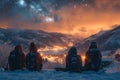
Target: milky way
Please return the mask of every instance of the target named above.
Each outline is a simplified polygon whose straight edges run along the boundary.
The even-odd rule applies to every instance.
[[[0,3],[0,27],[7,28],[13,28],[32,29],[39,29],[44,30],[50,32],[58,32],[70,34],[76,34],[82,37],[85,36],[85,37],[98,32],[102,30],[106,30],[111,28],[111,26],[118,25],[120,24],[120,15],[119,17],[120,9],[120,1],[118,0],[1,0]]]

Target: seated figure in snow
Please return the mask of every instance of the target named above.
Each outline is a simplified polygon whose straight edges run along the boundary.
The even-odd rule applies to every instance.
[[[40,71],[42,68],[43,63],[42,65],[43,62],[42,57],[40,55],[37,51],[37,49],[36,45],[32,42],[30,45],[30,49],[29,47],[30,51],[27,55],[26,58],[26,66],[28,70],[33,71]]]
[[[10,53],[9,58],[8,56],[9,69],[11,70],[24,69],[25,69],[25,54],[23,53],[21,45],[17,45],[13,51],[11,52]]]
[[[68,55],[66,57],[66,68],[68,71],[75,72],[81,72],[82,70],[82,61],[80,56],[78,54],[77,56],[77,51],[76,47],[73,46],[73,48],[72,46],[68,52]]]
[[[101,65],[101,63],[102,59],[100,58],[102,58],[100,50],[97,48],[97,43],[95,42],[91,42],[91,44],[89,48],[89,49],[86,54],[85,65],[85,69],[87,70],[91,70],[98,71],[100,69]]]

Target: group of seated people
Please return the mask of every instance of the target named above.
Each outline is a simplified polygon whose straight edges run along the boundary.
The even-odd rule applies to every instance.
[[[23,69],[21,70],[27,69],[31,71],[40,71],[42,68],[43,64],[43,60],[41,56],[37,51],[37,49],[36,45],[32,42],[30,45],[29,49],[29,53],[25,56],[25,55],[22,49],[21,45],[17,45],[14,50],[10,53],[8,60],[9,67],[8,65],[7,68],[8,69],[13,71],[14,70]],[[87,70],[93,70],[98,71],[100,69],[101,63],[101,53],[97,47],[97,46],[96,42],[91,42],[91,44],[86,54],[85,64],[84,68]],[[68,71],[77,72],[81,72],[83,68],[82,66],[82,62],[81,55],[80,57],[77,53],[77,50],[75,46],[74,46],[70,48],[66,57],[66,68],[64,68]]]
[[[82,65],[82,61],[81,56],[77,55],[77,51],[76,47],[72,46],[74,47],[71,47],[66,58],[66,68],[68,71],[77,72],[81,72],[83,70],[90,70],[99,71],[101,67],[102,57],[100,50],[97,48],[97,46],[96,42],[91,42],[91,44],[87,52],[86,53],[85,58],[86,56],[85,60],[85,64],[83,68]]]
[[[22,49],[21,45],[17,45],[13,51],[11,52],[10,53],[9,57],[8,58],[8,62],[9,66],[7,66],[7,70],[9,67],[10,70],[14,70],[21,69],[23,70],[27,68],[28,70],[35,71],[40,71],[42,69],[43,61],[41,55],[37,52],[37,48],[35,44],[32,42],[30,45],[29,49],[29,53],[25,56],[25,55]]]

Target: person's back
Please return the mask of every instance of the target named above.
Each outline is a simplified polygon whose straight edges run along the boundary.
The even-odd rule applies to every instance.
[[[97,48],[96,42],[92,42],[90,47],[86,54],[86,57],[85,66],[87,70],[93,70],[98,71],[100,69],[101,65],[101,56],[102,58],[100,50]]]
[[[82,61],[80,56],[78,54],[77,56],[77,51],[75,47],[71,47],[66,58],[66,69],[73,72],[81,72],[82,65]]]
[[[96,71],[100,69],[101,65],[101,54],[99,50],[97,49],[90,49],[90,53],[91,65],[91,69],[96,70]]]
[[[23,52],[22,53],[22,49],[20,45],[17,45],[15,48],[10,54],[8,58],[9,68],[11,70],[21,69],[25,68],[25,56]]]
[[[33,43],[31,43],[30,48],[30,52],[28,53],[26,57],[26,61],[27,69],[33,71],[40,71],[42,68],[42,58],[38,52],[37,53],[37,48],[35,44]]]
[[[70,71],[73,72],[81,72],[82,70],[82,61],[80,56],[78,55],[73,55],[70,60]]]

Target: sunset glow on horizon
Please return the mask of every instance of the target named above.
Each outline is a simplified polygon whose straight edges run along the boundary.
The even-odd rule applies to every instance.
[[[0,27],[3,28],[17,28],[24,29],[43,30],[49,32],[56,32],[61,33],[70,34],[84,38],[88,37],[101,31],[108,30],[109,30],[115,27],[115,25],[119,25],[120,23],[120,15],[119,17],[120,10],[119,12],[120,6],[120,1],[118,0],[65,0],[61,1],[53,0],[49,1],[49,0],[44,1],[40,0],[36,1],[29,0],[18,0],[18,2],[12,1],[7,2],[7,0],[4,0],[3,3],[0,4],[1,5],[0,12],[1,10],[0,17]],[[10,4],[11,5],[6,5],[6,4]]]

